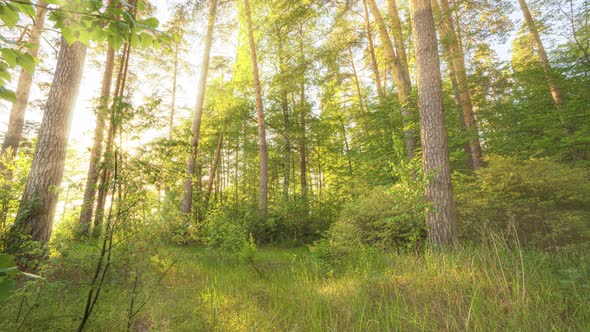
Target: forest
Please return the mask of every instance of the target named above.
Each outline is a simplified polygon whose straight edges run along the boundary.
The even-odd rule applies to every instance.
[[[0,0],[0,331],[590,331],[590,0]]]

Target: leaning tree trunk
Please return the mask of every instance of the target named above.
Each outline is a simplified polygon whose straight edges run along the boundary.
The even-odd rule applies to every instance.
[[[49,93],[39,133],[35,154],[30,172],[21,201],[16,220],[10,231],[7,248],[12,252],[18,252],[23,236],[30,236],[32,240],[47,243],[50,239],[55,211],[58,199],[59,189],[63,177],[71,119],[83,72],[86,53],[86,46],[79,42],[69,45],[62,37],[60,50],[57,62],[57,66]]]
[[[369,7],[376,21],[380,38],[388,59],[387,59],[391,66],[392,77],[396,86],[401,106],[402,121],[404,128],[404,136],[407,156],[409,160],[414,157],[414,153],[416,146],[416,139],[413,130],[411,129],[412,121],[412,116],[410,108],[411,83],[409,79],[409,74],[407,66],[403,67],[403,61],[400,62],[400,56],[403,54],[396,54],[387,29],[385,22],[377,5],[375,0],[368,0]],[[403,48],[403,41],[401,41],[402,45]]]
[[[28,72],[23,69],[20,73],[16,91],[16,101],[13,105],[10,113],[9,124],[2,147],[0,155],[5,155],[10,149],[10,154],[13,159],[16,156],[19,144],[22,137],[24,122],[24,117],[30,94],[33,77],[33,73]],[[36,58],[37,56],[41,37],[47,11],[46,3],[42,0],[37,3],[37,10],[35,20],[27,43],[29,46],[28,54]]]
[[[384,90],[382,86],[381,81],[380,73],[378,63],[376,57],[374,44],[373,39],[373,34],[371,26],[369,14],[367,5],[366,0],[363,0],[363,4],[365,23],[365,29],[367,36],[368,48],[368,52],[370,56],[371,66],[373,71],[376,88],[380,103],[382,104],[384,100]]]
[[[440,0],[441,24],[440,23],[441,33],[441,37],[443,40],[443,48],[449,61],[449,66],[456,82],[456,86],[458,94],[458,102],[463,114],[463,121],[468,137],[470,164],[471,168],[475,170],[479,169],[483,165],[482,156],[482,150],[479,138],[479,132],[473,109],[472,99],[469,89],[466,71],[464,56],[460,41],[456,33],[450,7],[447,0]]]
[[[432,176],[427,185],[425,193],[425,201],[429,205],[426,212],[426,223],[428,231],[428,238],[431,243],[438,245],[448,245],[454,243],[457,239],[457,218],[454,206],[450,172],[450,165],[443,104],[442,86],[435,26],[430,0],[411,0],[412,24],[414,35],[414,46],[416,58],[419,103],[424,175],[429,178]]]
[[[81,233],[88,236],[90,233],[90,229],[92,220],[93,208],[96,196],[98,179],[100,175],[98,167],[102,154],[102,149],[106,124],[105,120],[105,116],[107,112],[111,90],[112,79],[114,68],[115,50],[109,45],[107,52],[106,61],[103,74],[100,98],[100,103],[97,112],[96,121],[96,125],[90,159],[82,206],[79,219],[79,225]]]
[[[197,100],[192,125],[192,135],[190,140],[191,146],[191,152],[187,164],[187,176],[185,180],[183,194],[181,211],[186,214],[190,213],[192,208],[193,186],[193,179],[195,176],[197,158],[202,116],[204,105],[207,77],[209,68],[210,52],[212,43],[217,7],[217,0],[212,0],[210,6],[204,52],[201,64],[201,73],[197,95]]]
[[[536,43],[541,64],[547,77],[552,98],[560,114],[562,125],[569,134],[573,133],[573,129],[567,125],[565,120],[563,117],[563,107],[564,99],[560,88],[554,79],[550,63],[538,30],[525,0],[518,0],[522,12],[530,32],[533,36]]]
[[[259,74],[256,47],[253,31],[249,0],[245,0],[245,13],[248,31],[253,76],[253,80],[256,97],[256,104],[258,128],[260,172],[259,195],[259,209],[262,217],[266,216],[268,204],[268,162],[266,136],[264,118],[262,95]]]

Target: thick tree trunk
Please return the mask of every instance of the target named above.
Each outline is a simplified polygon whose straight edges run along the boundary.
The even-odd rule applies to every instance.
[[[256,97],[256,104],[258,128],[259,151],[260,167],[259,200],[259,209],[262,217],[266,216],[268,204],[268,162],[266,136],[261,87],[259,75],[256,46],[253,31],[249,0],[245,0],[245,13],[247,24],[251,58],[253,75],[253,80]]]
[[[463,121],[469,139],[468,143],[469,147],[470,168],[477,170],[483,165],[482,156],[482,150],[479,138],[479,133],[473,109],[472,99],[469,89],[466,71],[464,56],[460,41],[456,33],[450,6],[447,0],[440,0],[440,11],[441,15],[440,30],[441,39],[443,40],[443,49],[448,59],[448,65],[450,70],[454,77],[458,94],[458,99],[456,98],[463,113]],[[438,3],[433,0],[437,7],[433,7],[434,10],[438,10]]]
[[[115,50],[109,46],[107,52],[106,61],[103,74],[100,98],[100,103],[97,111],[96,124],[87,177],[82,205],[79,220],[79,225],[81,233],[85,235],[89,235],[91,226],[94,202],[96,197],[97,185],[100,174],[98,167],[102,153],[104,134],[106,124],[105,117],[109,103],[114,67]]]
[[[541,64],[547,77],[552,98],[560,114],[562,125],[569,134],[573,133],[573,129],[568,125],[562,115],[564,99],[561,90],[554,78],[549,60],[538,30],[525,0],[518,0],[522,12],[529,31],[533,35],[537,48]]]
[[[443,107],[443,97],[435,25],[430,0],[411,0],[412,24],[414,35],[414,46],[416,57],[422,147],[423,153],[423,166],[425,177],[433,176],[427,185],[425,193],[425,202],[430,205],[426,212],[426,221],[429,241],[437,245],[448,245],[457,241],[457,218],[453,200],[447,137]]]
[[[409,74],[405,72],[408,70],[407,66],[403,67],[400,61],[400,54],[396,55],[384,20],[378,7],[375,0],[367,0],[370,9],[377,24],[378,30],[384,49],[386,53],[388,62],[390,63],[393,80],[396,86],[401,106],[402,121],[404,126],[404,136],[407,155],[408,159],[412,159],[414,155],[414,151],[416,146],[416,139],[413,130],[411,129],[412,119],[412,115],[409,107],[411,91],[411,83],[409,79]],[[401,42],[403,48],[403,39]]]
[[[0,155],[5,155],[10,149],[10,157],[14,158],[17,153],[19,144],[22,138],[25,112],[28,104],[33,77],[33,73],[29,73],[25,70],[21,70],[19,76],[16,92],[16,101],[12,106],[10,115],[8,128],[2,145],[2,149]],[[46,3],[42,0],[37,2],[37,8],[35,20],[31,30],[27,44],[29,44],[28,54],[36,58],[37,57],[40,40],[43,30],[47,10]]]
[[[187,164],[187,176],[185,180],[181,211],[186,214],[190,213],[192,208],[193,186],[193,179],[195,175],[197,160],[202,116],[204,105],[207,78],[208,74],[211,48],[217,8],[217,0],[211,0],[208,19],[207,32],[205,42],[205,46],[201,64],[201,74],[198,87],[197,98],[192,125],[192,135],[190,140],[191,146],[191,152]]]
[[[52,84],[49,93],[40,129],[39,136],[33,161],[16,220],[11,229],[8,239],[8,251],[17,252],[22,241],[21,236],[31,236],[32,240],[46,243],[50,240],[59,191],[63,176],[67,149],[68,138],[74,106],[76,101],[83,72],[86,53],[86,46],[80,43],[69,44],[62,38],[57,64]]]

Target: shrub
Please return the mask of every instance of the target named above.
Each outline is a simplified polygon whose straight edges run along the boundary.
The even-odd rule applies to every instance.
[[[460,219],[460,236],[466,239],[478,238],[482,231],[486,229],[505,232],[513,225],[520,240],[530,246],[551,247],[559,247],[570,244],[581,244],[590,240],[590,187],[588,170],[558,163],[547,159],[518,160],[513,158],[494,156],[486,158],[487,167],[481,169],[474,175],[454,174],[455,196]]]
[[[218,209],[214,209],[209,212],[206,220],[204,221],[203,236],[204,243],[224,257],[229,258],[241,258],[242,254],[246,253],[250,254],[253,244],[253,240],[249,236],[247,227],[238,219],[231,218],[228,214],[223,211]]]
[[[403,181],[388,189],[377,187],[360,195],[352,202],[345,205],[340,215],[340,219],[334,224],[331,230],[332,241],[337,250],[346,250],[356,245],[376,246],[382,249],[403,249],[414,248],[421,243],[425,236],[425,231],[423,221],[424,217],[423,213],[424,207],[422,190],[421,186],[411,185]]]

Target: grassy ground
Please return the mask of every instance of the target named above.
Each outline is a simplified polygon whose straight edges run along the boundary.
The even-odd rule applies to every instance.
[[[87,327],[87,331],[125,331],[127,326],[130,303],[134,297],[134,311],[142,307],[133,318],[132,330],[139,331],[414,331],[466,330],[481,331],[586,331],[590,330],[590,274],[588,261],[583,258],[573,259],[554,254],[512,251],[491,246],[421,254],[382,254],[375,250],[363,250],[349,257],[338,259],[328,254],[312,254],[307,248],[285,249],[268,248],[258,249],[254,264],[223,260],[210,251],[189,247],[165,247],[157,249],[158,255],[147,255],[143,265],[141,256],[131,255],[129,260],[114,260],[107,282]],[[72,331],[77,327],[84,305],[96,250],[80,246],[71,248],[53,261],[50,280],[42,286],[30,285],[0,307],[0,331],[15,331],[19,328],[24,331]]]

